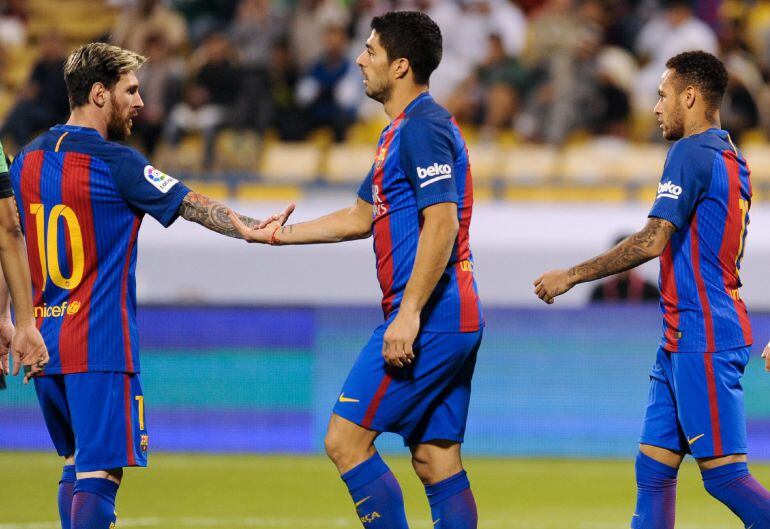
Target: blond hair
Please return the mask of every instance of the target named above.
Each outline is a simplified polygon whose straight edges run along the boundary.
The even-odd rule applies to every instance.
[[[105,43],[89,43],[78,48],[68,57],[64,67],[64,76],[68,91],[70,107],[75,108],[87,104],[89,95],[93,84],[101,82],[108,90],[113,88],[123,74],[139,69],[147,60],[147,58],[135,52]]]

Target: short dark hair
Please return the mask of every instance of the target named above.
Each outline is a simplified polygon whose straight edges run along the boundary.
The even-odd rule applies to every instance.
[[[70,108],[73,109],[87,104],[89,95],[92,87],[95,83],[102,83],[109,91],[115,86],[123,74],[140,68],[147,59],[137,53],[112,45],[104,43],[90,43],[80,47],[69,56],[64,67],[64,76],[68,92]]]
[[[678,54],[667,61],[666,67],[675,71],[674,83],[679,92],[687,86],[694,86],[702,93],[709,112],[716,110],[720,107],[728,82],[728,75],[725,67],[721,60],[709,53],[702,51],[691,51]]]
[[[391,11],[380,16],[374,17],[371,23],[371,27],[379,36],[380,43],[386,52],[389,62],[402,58],[408,59],[416,84],[427,85],[431,74],[438,66],[442,57],[442,35],[439,27],[428,15],[417,11]]]

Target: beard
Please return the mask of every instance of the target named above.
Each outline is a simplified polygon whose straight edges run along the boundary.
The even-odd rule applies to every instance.
[[[125,117],[119,113],[116,98],[111,94],[111,112],[109,121],[107,125],[107,136],[109,140],[116,141],[125,141],[131,134],[132,120],[130,115]]]
[[[372,87],[370,83],[365,90],[366,95],[370,98],[382,104],[386,102],[390,99],[392,92],[392,86],[387,84],[376,87]]]
[[[664,139],[671,141],[676,141],[680,139],[684,136],[684,114],[681,108],[677,107],[675,111],[672,113],[669,125],[663,135]]]

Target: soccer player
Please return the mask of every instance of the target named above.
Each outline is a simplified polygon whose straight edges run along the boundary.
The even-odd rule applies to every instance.
[[[24,379],[25,384],[44,367],[50,358],[42,337],[35,324],[29,269],[23,235],[20,227],[5,155],[0,144],[0,261],[2,265],[2,273],[0,277],[0,389],[5,389],[5,376],[10,373],[8,356],[12,347],[14,360],[13,374],[17,375],[23,365],[27,368]],[[11,318],[10,306],[11,297],[13,300],[16,328]]]
[[[724,65],[713,55],[698,51],[679,54],[668,61],[659,86],[659,99],[654,109],[666,140],[675,141],[668,154],[656,198],[645,227],[602,254],[570,269],[549,271],[535,281],[535,293],[548,304],[575,285],[627,270],[659,256],[663,336],[652,371],[649,398],[636,461],[637,505],[631,524],[633,529],[673,529],[677,471],[685,455],[691,453],[699,465],[706,490],[733,511],[749,529],[770,529],[770,494],[749,474],[743,396],[740,380],[749,359],[752,336],[746,307],[739,294],[739,273],[752,194],[748,166],[726,131],[721,130],[719,110],[728,79]]]
[[[44,419],[58,454],[65,459],[58,497],[62,529],[108,529],[115,525],[114,503],[125,466],[146,466],[149,439],[144,416],[144,400],[140,386],[135,286],[138,229],[146,213],[167,227],[179,216],[222,234],[239,238],[228,216],[228,208],[188,189],[184,184],[154,168],[140,153],[117,142],[129,136],[133,119],[143,105],[135,72],[147,59],[137,54],[108,44],[94,43],[81,46],[66,59],[65,75],[71,110],[67,124],[53,127],[26,146],[11,165],[11,180],[18,199],[22,225],[26,234],[37,323],[49,347],[51,359],[42,375],[34,379]],[[259,222],[242,216],[242,222],[253,227]]]
[[[371,170],[360,187],[355,205],[311,221],[283,227],[276,223],[260,230],[250,229],[231,214],[232,221],[247,241],[277,245],[327,243],[373,237],[385,322],[377,328],[355,362],[335,404],[325,440],[326,450],[348,487],[360,520],[366,528],[407,528],[401,488],[375,448],[374,441],[384,431],[399,433],[411,450],[414,469],[425,485],[436,529],[476,528],[477,522],[476,506],[461,460],[460,444],[463,440],[476,355],[482,336],[483,319],[475,284],[469,238],[473,193],[466,145],[451,115],[434,101],[428,91],[429,77],[441,61],[442,39],[439,28],[427,15],[417,12],[390,12],[371,20],[372,33],[358,59],[367,96],[381,103],[392,121],[382,132]]]

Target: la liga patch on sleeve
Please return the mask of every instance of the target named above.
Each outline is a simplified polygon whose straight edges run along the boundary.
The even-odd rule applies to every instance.
[[[146,180],[161,192],[165,194],[175,185],[178,183],[178,180],[168,175],[149,165],[146,165],[144,169],[143,173]]]

